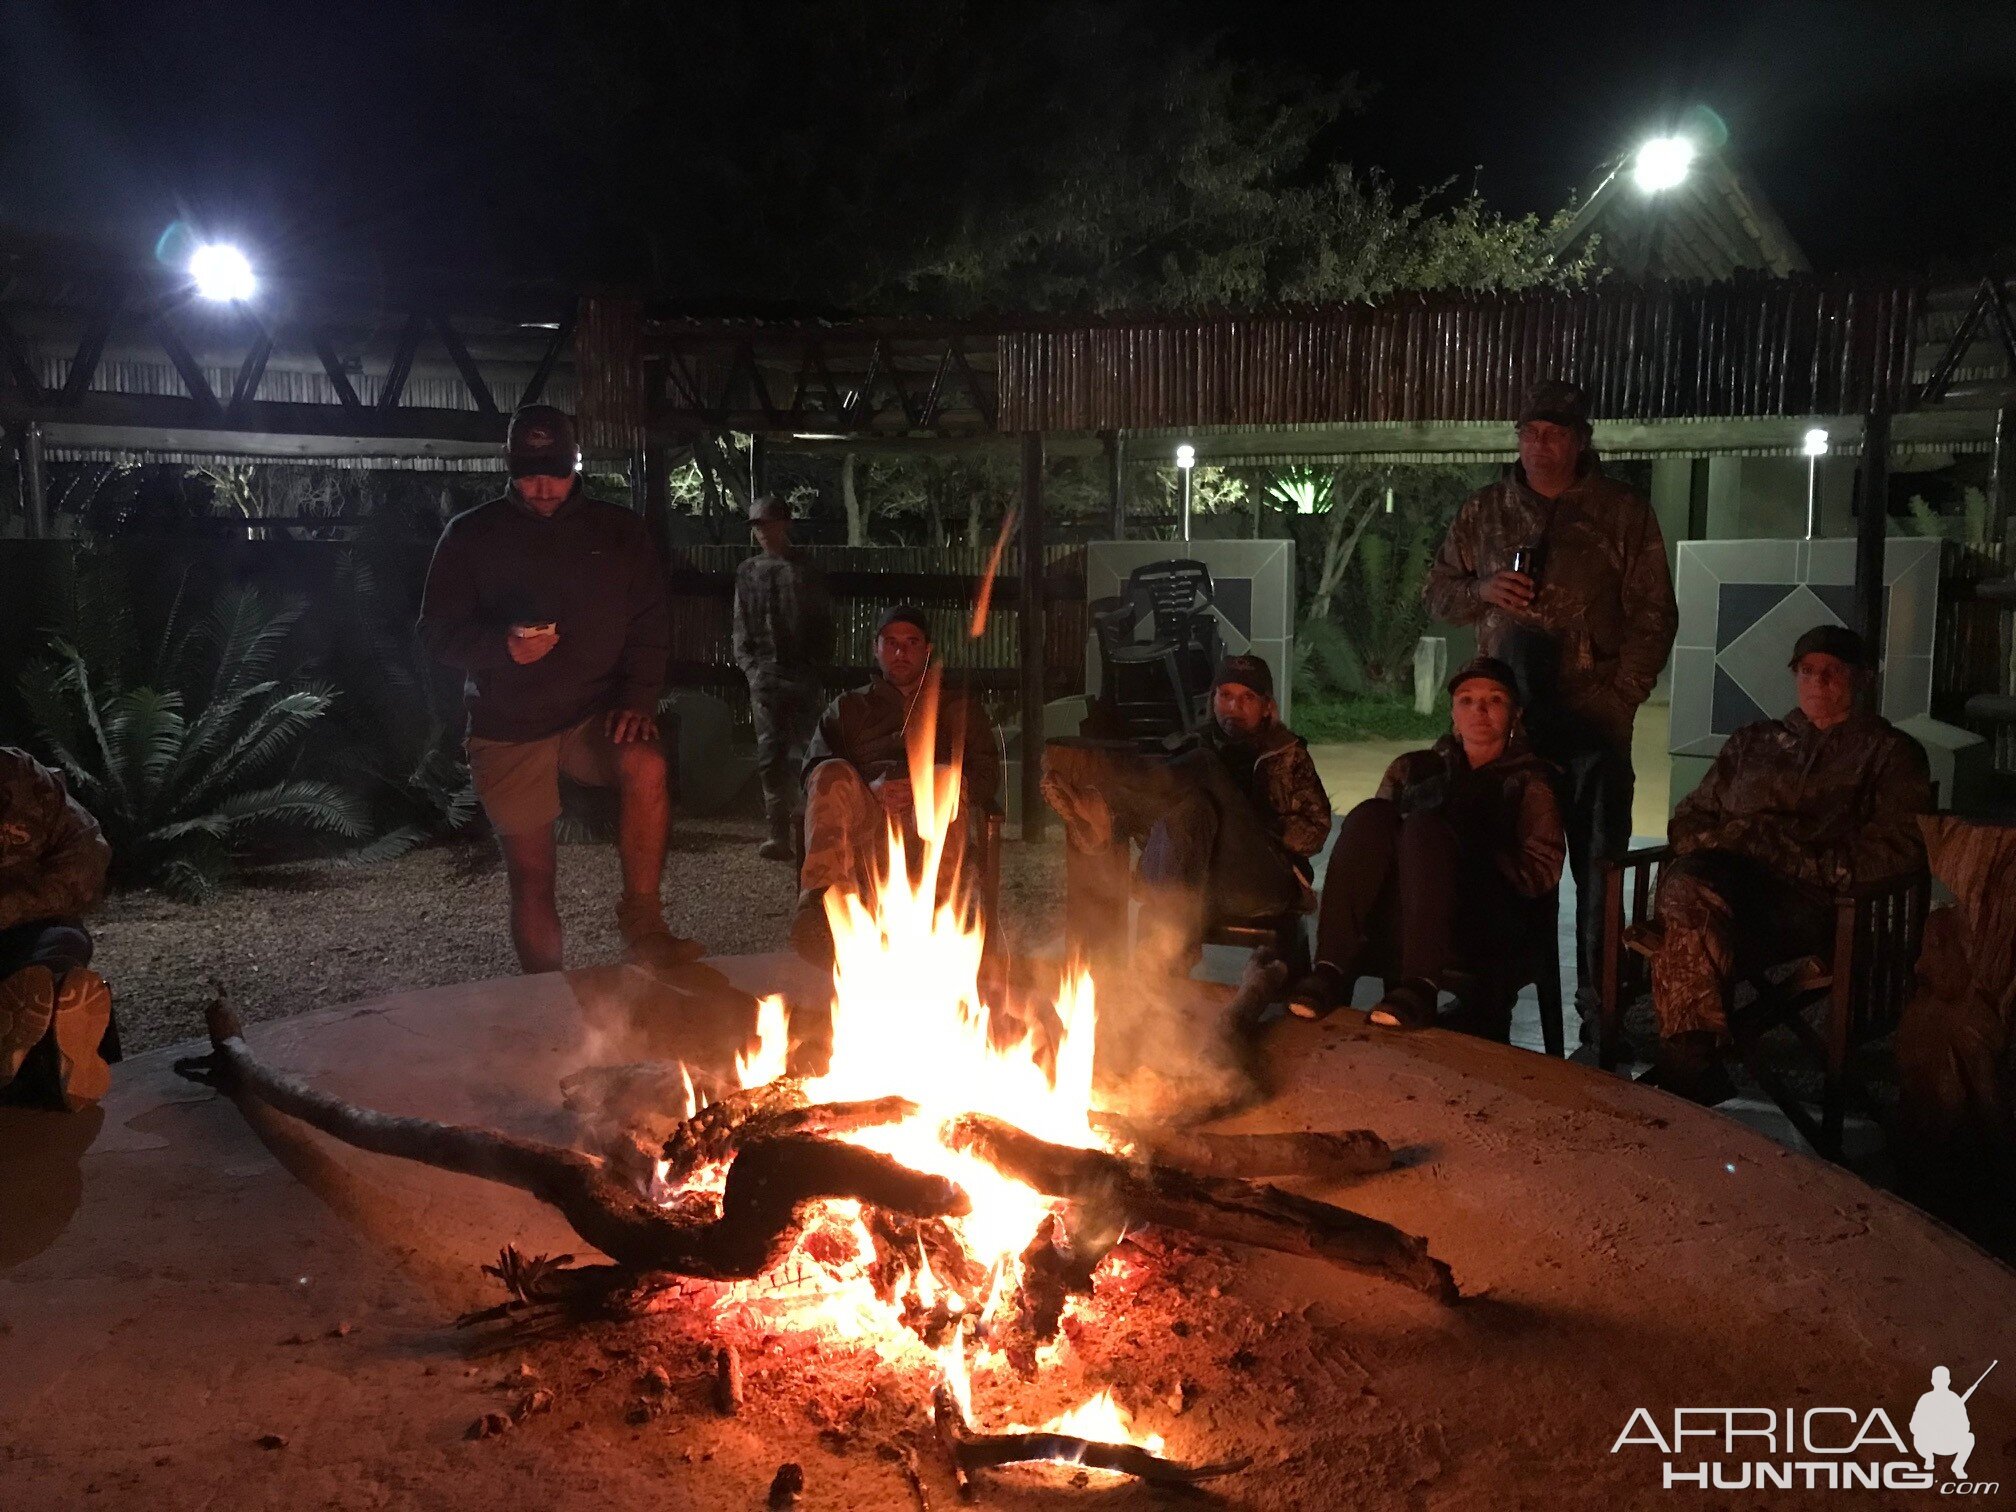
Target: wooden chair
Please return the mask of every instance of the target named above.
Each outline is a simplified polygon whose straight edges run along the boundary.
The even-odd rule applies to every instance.
[[[1840,1161],[1846,1100],[1850,1092],[1862,1093],[1851,1074],[1850,1057],[1857,1048],[1894,1030],[1910,997],[1930,894],[1930,877],[1921,870],[1833,896],[1833,937],[1826,957],[1741,960],[1730,986],[1730,1030],[1744,1064],[1809,1143],[1826,1158]],[[1623,1007],[1649,991],[1649,957],[1655,934],[1656,871],[1673,857],[1670,845],[1639,848],[1601,870],[1604,899],[1598,1063],[1613,1069],[1620,1054]],[[1785,1027],[1822,1069],[1822,1092],[1816,1111],[1758,1053],[1766,1032]],[[1808,1009],[1826,1004],[1824,1029],[1807,1022]],[[1738,1008],[1734,1002],[1741,987],[1749,987],[1754,999]]]

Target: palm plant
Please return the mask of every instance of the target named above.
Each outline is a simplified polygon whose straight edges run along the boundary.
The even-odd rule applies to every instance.
[[[136,654],[123,611],[81,603],[68,633],[51,634],[47,656],[24,672],[19,688],[38,733],[40,750],[63,771],[76,798],[97,818],[113,851],[112,878],[117,884],[158,886],[179,897],[202,898],[228,878],[247,841],[266,833],[358,838],[366,828],[361,804],[335,785],[293,774],[301,738],[328,710],[335,695],[324,686],[295,680],[281,670],[282,654],[299,618],[298,607],[271,608],[254,588],[222,593],[206,616],[188,617],[179,591],[150,653]]]

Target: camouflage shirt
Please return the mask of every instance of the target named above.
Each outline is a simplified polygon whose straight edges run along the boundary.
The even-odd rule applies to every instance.
[[[1216,753],[1286,852],[1305,861],[1321,850],[1329,835],[1333,813],[1327,792],[1304,740],[1276,719],[1249,741],[1231,739],[1214,722],[1203,734],[1204,743]]]
[[[1480,653],[1505,657],[1508,643],[1521,628],[1540,631],[1554,643],[1556,695],[1564,708],[1614,742],[1628,744],[1636,709],[1648,697],[1669,653],[1677,627],[1677,611],[1663,539],[1651,507],[1627,488],[1605,476],[1592,453],[1575,483],[1551,503],[1530,490],[1516,464],[1503,479],[1469,496],[1446,534],[1423,590],[1430,614],[1447,623],[1477,626]],[[1516,614],[1485,604],[1477,593],[1483,581],[1511,567],[1514,550],[1539,546],[1538,591],[1529,609]]]
[[[18,749],[0,747],[0,930],[42,920],[77,918],[98,902],[112,855],[95,819],[68,795],[60,776]]]
[[[736,662],[752,684],[765,674],[809,682],[831,662],[833,631],[831,602],[822,572],[798,556],[774,556],[765,552],[741,562],[736,571],[733,607],[733,645]]]
[[[1823,733],[1797,708],[1782,720],[1753,723],[1730,736],[1701,784],[1675,807],[1668,834],[1677,853],[1720,849],[1749,856],[1779,875],[1828,891],[1858,887],[1925,866],[1925,851],[1915,816],[1930,809],[1929,765],[1922,747],[1878,715],[1860,712]]]

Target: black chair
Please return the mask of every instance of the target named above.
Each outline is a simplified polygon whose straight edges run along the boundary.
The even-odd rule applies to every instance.
[[[1730,984],[1729,1027],[1746,1068],[1811,1145],[1827,1159],[1840,1161],[1846,1101],[1851,1093],[1866,1102],[1866,1093],[1851,1073],[1852,1052],[1895,1029],[1914,988],[1916,964],[1930,901],[1930,877],[1921,870],[1833,896],[1834,928],[1827,955],[1784,959],[1768,951],[1740,956]],[[1598,1063],[1613,1069],[1620,1056],[1624,1008],[1650,991],[1649,958],[1657,941],[1656,871],[1674,855],[1669,845],[1638,848],[1603,868],[1604,901]],[[1783,1027],[1822,1069],[1821,1095],[1816,1109],[1759,1052],[1766,1033]],[[1824,1004],[1823,1029],[1808,1021],[1807,1011]]]
[[[1309,913],[1300,908],[1277,913],[1225,919],[1207,923],[1203,935],[1203,943],[1255,950],[1263,948],[1270,950],[1286,964],[1291,982],[1310,970],[1311,958],[1306,921]]]
[[[1170,640],[1136,641],[1135,630],[1152,612],[1140,597],[1133,595],[1095,599],[1088,608],[1100,650],[1101,679],[1092,721],[1105,734],[1119,738],[1150,739],[1195,732],[1205,713],[1185,683],[1180,648]]]
[[[1210,684],[1223,653],[1222,639],[1214,607],[1214,585],[1208,565],[1194,559],[1172,559],[1138,566],[1128,576],[1128,598],[1146,606],[1153,619],[1155,639],[1176,646],[1178,671],[1185,690],[1208,705]],[[1199,720],[1208,717],[1208,707],[1199,709]]]

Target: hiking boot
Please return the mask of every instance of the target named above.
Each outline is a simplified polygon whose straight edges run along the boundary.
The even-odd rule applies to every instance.
[[[793,823],[788,816],[782,820],[773,819],[770,824],[770,835],[758,848],[759,857],[768,861],[791,862],[796,860],[795,848],[792,843]]]
[[[617,907],[617,924],[632,961],[648,969],[662,970],[691,964],[706,955],[706,947],[699,942],[674,935],[664,921],[661,903],[656,896],[639,895],[625,897]]]
[[[1326,1017],[1350,999],[1350,984],[1345,982],[1341,970],[1327,962],[1319,962],[1312,971],[1303,976],[1287,991],[1286,1000],[1289,1012],[1299,1018],[1314,1020]]]
[[[1711,1031],[1697,1030],[1661,1038],[1653,1065],[1636,1079],[1641,1084],[1656,1087],[1708,1108],[1737,1096],[1737,1089],[1723,1064],[1715,1035]]]
[[[98,974],[84,967],[66,971],[54,997],[53,1036],[57,1053],[57,1091],[66,1109],[74,1112],[103,1098],[110,1086],[110,1070],[100,1051],[111,1019],[111,1001],[108,986]]]
[[[1398,984],[1384,994],[1381,1000],[1370,1012],[1370,1021],[1381,1026],[1408,1029],[1420,1029],[1434,1025],[1437,1018],[1438,994],[1434,984],[1423,979],[1409,979]]]
[[[831,927],[824,905],[825,887],[807,888],[801,892],[789,926],[789,941],[793,949],[810,964],[823,970],[830,969],[834,961],[834,947]]]
[[[24,1061],[48,1031],[57,1001],[55,978],[47,966],[30,965],[0,980],[0,1087],[12,1082]]]

